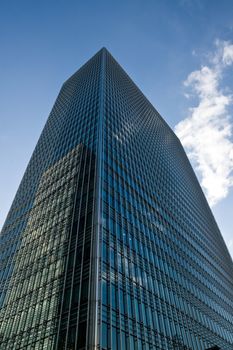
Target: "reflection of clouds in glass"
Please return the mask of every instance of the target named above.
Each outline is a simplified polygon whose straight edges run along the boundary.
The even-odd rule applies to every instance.
[[[113,133],[113,137],[117,139],[117,141],[121,143],[121,144],[127,142],[127,141],[134,133],[136,128],[135,127],[132,123],[125,122],[125,123],[117,133]]]

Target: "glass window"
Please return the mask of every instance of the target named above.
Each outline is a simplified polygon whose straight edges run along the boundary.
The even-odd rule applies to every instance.
[[[102,323],[102,347],[103,349],[107,349],[108,345],[108,333],[107,324],[103,322]]]

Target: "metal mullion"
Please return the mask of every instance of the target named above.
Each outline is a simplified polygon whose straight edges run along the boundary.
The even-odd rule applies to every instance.
[[[73,269],[71,278],[70,287],[70,294],[69,309],[67,319],[67,324],[66,329],[67,329],[66,333],[65,346],[66,349],[67,346],[69,331],[70,318],[71,310],[72,299],[73,293],[72,289],[74,280],[75,267],[77,251],[78,234],[79,228],[80,214],[82,203],[83,184],[84,182],[84,175],[86,167],[86,162],[87,154],[86,149],[83,156],[85,159],[82,176],[82,187],[80,193],[80,197],[78,215],[78,223],[76,231],[75,249],[74,252]],[[67,268],[68,266],[72,237],[73,220],[72,219],[71,228],[70,243],[67,258]],[[81,273],[80,276],[80,281],[79,285],[80,285],[79,291],[79,295],[80,297],[81,283]],[[74,213],[77,206],[77,200],[75,200],[74,207]]]
[[[106,306],[107,306],[107,330],[108,330],[110,324],[110,330],[111,328],[111,318],[109,315],[111,312],[111,278],[111,233],[108,225],[108,229],[109,233],[107,238],[106,236],[106,240],[107,244],[106,245],[108,253],[108,259],[106,275],[106,287],[107,299],[109,296],[109,300]],[[110,206],[108,201],[108,213],[107,215],[109,219],[111,215],[111,211]],[[111,342],[111,332],[109,332],[107,331],[107,341],[109,344],[109,339],[108,335],[110,334],[110,344]],[[102,320],[102,294],[101,296],[101,322]],[[102,269],[103,263],[103,262],[102,260],[101,266],[101,270],[104,270]],[[102,235],[102,243],[103,241],[103,233]],[[109,189],[108,191],[108,197],[109,195]],[[114,214],[114,220],[115,218],[115,212]],[[108,296],[108,291],[110,292]],[[102,282],[102,278],[101,279],[101,284]],[[102,326],[102,321],[101,324]],[[102,272],[101,275],[102,276]]]
[[[143,338],[146,339],[145,334],[145,326],[143,318],[144,316],[142,310],[142,306],[141,307],[141,310],[138,311],[141,312],[142,322],[140,320],[140,329],[143,328],[143,332],[144,332],[142,339],[143,342]],[[136,259],[138,263],[138,270],[140,267],[140,275],[142,270],[144,272],[140,265],[144,268],[143,258],[141,256],[139,260],[139,258],[136,258]],[[142,293],[145,291],[140,289],[142,289],[142,287],[139,282],[138,290],[138,294],[140,298],[140,300],[141,306],[142,304],[143,302]],[[137,230],[139,231],[139,240],[140,244],[142,244],[141,235],[141,231]],[[144,276],[139,276],[142,278],[142,281],[140,282],[143,282],[143,277]],[[140,263],[140,259],[142,262],[142,264],[141,265]],[[140,332],[141,334],[141,331]]]
[[[82,185],[80,193],[80,198],[78,214],[77,235],[76,233],[75,248],[74,253],[73,268],[71,280],[71,288],[70,299],[68,316],[67,325],[67,329],[65,347],[67,347],[68,336],[69,332],[70,317],[71,313],[72,298],[73,294],[73,284],[74,280],[76,263],[77,253],[77,247],[79,235],[78,236],[80,220],[80,216],[82,204],[82,200],[81,200],[84,188],[85,172],[87,165],[87,150],[85,150],[85,161],[83,169],[82,178]],[[78,312],[80,308],[81,291],[82,283],[82,279],[83,259],[83,252],[82,252],[81,267],[80,271],[79,284],[79,303]],[[76,345],[77,337],[78,323],[77,323],[76,327],[75,342],[75,347]],[[83,239],[82,237],[83,243],[85,236],[83,232],[83,234]],[[84,243],[83,246],[82,250],[83,251],[84,247]],[[75,207],[77,204],[76,202]]]
[[[126,310],[128,310],[127,290],[126,286],[123,285],[127,283],[126,280],[126,276],[123,276],[122,274],[122,280],[123,294],[125,291],[126,296],[125,301],[126,301],[125,306],[126,304]],[[120,333],[119,331],[120,337],[120,349],[122,346],[122,336],[121,313],[119,313],[119,327]],[[121,210],[120,215],[121,223],[122,231],[124,227],[123,219],[122,210]],[[123,258],[124,256],[124,240],[122,235],[122,242],[121,247],[122,245]],[[117,143],[116,150],[117,155],[119,155],[119,148]],[[126,188],[125,183],[125,179],[126,178],[122,177],[124,188],[124,189]],[[127,200],[120,196],[120,201],[126,201]],[[118,241],[117,243],[117,262],[118,260]],[[117,277],[118,286],[117,287],[118,292],[119,290],[119,281]],[[120,295],[119,291],[117,294],[118,298],[118,305],[119,303],[119,293]],[[118,177],[118,183],[120,189],[119,179],[119,175]],[[117,273],[118,271],[118,263],[117,265]],[[126,318],[125,314],[124,313],[123,317]],[[125,282],[123,281],[125,278]],[[119,193],[120,195],[120,190]],[[119,272],[118,275],[119,277]],[[129,330],[129,325],[128,328]],[[120,207],[122,208],[122,206]],[[128,229],[126,230],[128,231]],[[128,232],[126,233],[128,234]],[[114,160],[113,161],[114,163]]]
[[[79,158],[74,160],[77,162],[78,160],[78,164],[76,164],[76,168],[78,167],[76,184],[75,193],[75,197],[73,202],[72,217],[70,221],[70,231],[67,255],[67,257],[65,265],[65,271],[63,285],[60,314],[58,324],[57,333],[57,337],[55,347],[58,350],[59,342],[60,337],[59,337],[61,329],[61,324],[63,308],[64,299],[66,282],[68,267],[68,261],[71,243],[72,231],[75,213],[75,208],[77,199],[78,191],[77,192],[81,170],[80,172],[82,158],[83,156],[83,148],[82,146],[80,151],[78,146],[78,150],[79,152],[77,156],[76,154],[73,156]]]
[[[134,309],[135,326],[136,330],[136,340],[138,344],[138,339],[140,335],[140,333],[138,331],[137,319],[136,318],[135,302],[133,302],[133,306],[132,309]],[[135,272],[138,266],[139,266],[138,261],[137,255],[135,250],[135,257],[136,265],[135,265],[133,260],[133,256],[131,254],[132,261],[133,266],[134,264],[134,270]],[[132,287],[130,288],[132,292],[134,299],[133,301],[135,301],[136,297],[135,299],[136,294],[134,288],[134,286],[130,286]],[[135,228],[133,227],[132,231],[131,229],[132,235],[132,236],[136,242],[135,232]],[[127,227],[129,227],[129,223],[127,223]],[[137,233],[137,229],[136,227],[136,231]],[[139,322],[141,321],[139,320],[138,320]],[[125,184],[125,179],[124,182]],[[136,287],[137,289],[137,284]],[[131,305],[132,307],[132,302]],[[130,250],[130,247],[129,248]]]
[[[102,183],[102,166],[103,144],[103,134],[104,112],[104,98],[105,80],[106,58],[106,51],[104,48],[101,53],[101,60],[100,65],[101,65],[99,78],[99,104],[98,123],[96,152],[96,168],[95,175],[93,207],[94,208],[93,217],[93,240],[91,241],[90,258],[90,275],[93,279],[93,285],[89,287],[89,296],[91,304],[89,308],[87,323],[88,323],[87,330],[87,340],[86,349],[91,349],[96,350],[97,348],[100,333],[101,335],[101,326],[98,328],[99,294],[99,283],[101,279],[101,270],[100,260],[102,252],[100,250],[100,241],[102,234],[102,203],[101,199]],[[100,313],[101,311],[101,304],[100,306]]]
[[[121,226],[123,230],[123,226],[124,228],[122,217],[123,217],[122,212],[121,210],[119,214],[118,214],[116,210],[116,205],[117,199],[116,201],[115,190],[114,192],[114,209],[115,211],[114,216],[118,221],[118,215],[120,216]],[[113,164],[116,159],[112,157],[110,157],[112,163],[111,166],[113,174],[113,181],[115,178],[119,187],[119,175],[117,172],[115,176],[115,173]],[[119,297],[119,292],[120,288],[118,276],[119,276],[118,263],[116,264],[117,274],[117,278],[116,283],[117,281],[117,289],[116,287],[117,293],[117,297],[118,305],[120,304]],[[121,333],[122,335],[121,317],[121,313],[119,311],[119,317],[118,321],[119,325],[120,345],[120,348],[122,348],[122,338]],[[123,292],[127,297],[127,293],[126,291],[127,289],[125,285],[126,285],[126,276],[122,276],[122,282]],[[118,243],[117,234],[116,236],[116,262],[118,262],[118,254],[119,250],[118,249]],[[128,307],[128,303],[127,298],[126,296],[124,302],[125,306],[125,311],[128,310],[127,305]],[[116,157],[120,156],[119,155],[119,147],[117,142],[116,149]],[[123,243],[124,243],[122,240],[123,256],[124,258],[124,250]],[[122,317],[126,318],[125,313]],[[125,186],[125,184],[124,179],[123,177],[123,182]],[[110,186],[107,187],[110,189]]]
[[[151,318],[152,316],[152,310],[151,312],[150,302],[149,291],[147,288],[146,292],[146,296],[147,300],[148,308],[150,308]],[[152,270],[148,253],[147,253],[148,269],[149,267],[150,274],[150,278],[152,278],[152,272],[151,272]],[[147,241],[149,241],[149,249],[153,250],[152,249],[151,244],[150,241],[150,240],[147,235],[145,238],[144,236],[144,240],[146,244],[144,244],[148,247]],[[150,332],[149,330],[151,337],[152,341],[154,344],[154,339],[150,328]],[[156,309],[155,307],[154,298],[152,298],[154,307]],[[136,194],[137,199],[139,199],[139,197],[137,193]],[[152,318],[150,321],[152,324],[153,326],[153,323]],[[146,229],[149,231],[149,228]],[[146,238],[147,236],[147,240]],[[150,234],[149,235],[150,237]]]
[[[150,276],[152,275],[151,272],[150,260],[148,254],[148,248],[147,250],[147,263],[143,262],[144,273],[146,273],[145,265],[147,264],[150,272]],[[148,288],[145,288],[146,299],[147,301],[148,308],[150,308],[149,296],[149,292]],[[144,235],[142,239],[147,247],[148,247],[147,240],[148,242],[148,236],[146,235],[146,231],[142,233],[144,234]],[[137,193],[135,195],[137,201],[139,199],[139,195]],[[151,335],[151,339],[153,339],[151,332],[151,330],[149,330],[149,334]],[[148,231],[149,229],[147,226],[146,230]],[[147,219],[147,223],[148,225],[148,221]],[[144,257],[143,260],[145,259],[146,260]],[[147,317],[147,315],[144,316]],[[151,322],[153,321],[151,320],[150,320]],[[138,219],[138,214],[137,217]],[[149,244],[150,246],[150,243]]]
[[[131,293],[132,286],[129,284],[127,288],[128,281],[127,283],[127,278],[130,282],[130,277],[129,273],[131,261],[130,249],[130,245],[128,248],[126,246],[126,258],[128,266],[128,276],[126,277],[125,275],[125,281],[123,291],[125,295],[125,300],[126,312],[124,316],[125,321],[127,324],[127,330],[129,342],[130,342],[130,333],[129,330],[130,330],[129,323],[129,319],[128,308],[129,310],[128,302],[127,291],[128,289]],[[127,241],[129,238],[129,233],[128,226],[129,226],[127,223]],[[123,253],[125,257],[124,251],[124,249],[123,247]],[[132,308],[132,302],[131,304],[131,310]],[[128,348],[130,343],[127,346]],[[129,260],[128,258],[129,256]],[[126,315],[127,313],[127,317]]]
[[[90,157],[89,161],[89,166],[88,179],[86,195],[85,215],[85,222],[83,232],[83,237],[82,254],[80,276],[80,286],[81,288],[82,284],[83,270],[84,250],[86,237],[86,230],[87,210],[88,206],[89,198],[90,176],[92,164],[92,154],[88,156]],[[76,329],[76,334],[75,339],[76,337],[75,345],[75,349],[77,349],[78,334],[79,328],[79,315],[80,311],[81,293],[81,289],[80,287],[79,289],[79,306],[77,310],[76,323],[77,324]],[[78,238],[77,236],[76,241],[76,245],[77,247]],[[90,278],[88,281],[88,290],[89,288]],[[74,261],[76,261],[76,253],[75,256]],[[89,264],[89,269],[91,268],[91,264]],[[87,315],[88,313],[88,306],[87,308]],[[85,165],[85,171],[86,169],[87,165],[86,167]],[[83,179],[83,183],[84,181],[84,180],[85,176]],[[88,302],[86,303],[89,303],[89,299]]]
[[[115,259],[115,265],[116,273],[114,270],[115,294],[118,289],[118,278],[119,274],[118,265],[118,246],[117,231],[115,226],[115,245],[114,249]],[[110,340],[112,345],[112,309],[111,305],[112,293],[112,288],[111,277],[110,279],[110,284],[109,282],[110,288],[109,287],[110,295],[110,323],[110,328],[111,330],[110,335]],[[116,201],[116,196],[114,193],[114,208],[116,208],[116,204],[117,200]],[[109,183],[108,185],[108,196],[111,193]],[[111,275],[111,263],[110,265],[110,277]],[[117,220],[117,215],[115,211],[115,217]],[[112,179],[116,178],[114,174]],[[117,326],[116,328],[116,336],[117,334]],[[116,312],[118,311],[114,310],[115,313],[118,313]],[[117,299],[116,297],[115,295],[115,299]],[[118,297],[118,292],[117,295]],[[118,343],[118,338],[117,341]]]
[[[91,283],[92,269],[91,264],[92,260],[93,242],[94,239],[92,239],[95,231],[94,215],[92,215],[92,224],[91,231],[90,250],[90,261],[89,272],[89,276],[88,280],[89,280],[88,290],[88,294],[87,313],[87,329],[86,338],[88,338],[89,327],[90,309],[91,288]],[[94,194],[96,190],[96,183],[94,182],[93,192],[92,207],[92,213],[94,214],[95,209],[95,205]],[[94,178],[96,178],[96,163],[95,164]],[[92,160],[93,155],[91,155],[91,164],[92,166],[93,158]],[[86,339],[86,346],[88,346],[88,339]],[[78,333],[77,335],[76,333],[76,339],[78,337]],[[77,347],[75,343],[75,345],[75,350]],[[78,329],[77,328],[76,332],[77,333]],[[78,326],[78,322],[77,320],[77,324]],[[95,161],[96,162],[96,158]]]
[[[138,325],[141,323],[137,323],[137,320],[135,316],[136,325],[137,341],[138,344],[139,336],[141,335],[141,331],[139,334],[138,329]],[[136,263],[135,270],[135,272],[137,268],[138,270],[139,264],[139,260],[136,254],[135,255],[135,259]],[[140,301],[142,300],[141,295],[140,289],[140,285],[139,284],[139,288],[136,286],[138,289],[138,293],[136,293],[140,295]],[[127,199],[125,200],[126,204],[126,208],[127,212],[129,210],[128,207],[129,207],[127,203]],[[126,181],[124,177],[123,178],[124,186],[126,189]],[[134,299],[136,299],[135,297],[134,288],[132,288],[134,297]],[[127,227],[130,226],[127,219]],[[133,228],[133,229],[134,239],[135,237],[134,231],[134,226]],[[136,226],[136,231],[140,232],[137,228]],[[133,306],[135,310],[135,302]],[[127,153],[127,157],[129,157],[128,152]],[[129,172],[128,168],[127,171],[128,172]],[[136,317],[136,313],[135,311],[135,315]],[[141,321],[139,320],[138,320],[139,322]],[[140,233],[139,236],[140,238]],[[140,327],[141,329],[141,326]]]
[[[101,342],[100,336],[102,333],[102,322],[100,322],[102,319],[102,304],[100,301],[99,309],[100,317],[98,321],[99,286],[97,282],[101,281],[102,271],[102,260],[100,264],[100,260],[102,255],[102,246],[103,238],[102,225],[103,209],[101,196],[102,194],[102,181],[103,163],[102,159],[104,150],[104,142],[103,135],[104,131],[103,129],[105,114],[104,116],[105,96],[105,90],[106,68],[106,53],[104,49],[102,56],[101,68],[100,87],[100,98],[99,119],[98,142],[98,152],[96,178],[96,191],[97,189],[96,198],[96,229],[97,233],[96,238],[96,264],[97,262],[96,271],[96,280],[95,293],[96,291],[95,300],[95,323],[94,327],[96,328],[94,334],[94,349],[96,349],[98,341]],[[100,283],[101,289],[101,295],[102,293],[102,284]],[[99,327],[97,325],[99,320]]]

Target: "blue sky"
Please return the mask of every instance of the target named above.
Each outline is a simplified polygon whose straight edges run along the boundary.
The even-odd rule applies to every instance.
[[[0,16],[0,146],[0,227],[2,225],[39,136],[61,86],[63,82],[100,48],[105,45],[180,137],[189,155],[211,205],[214,215],[232,255],[233,255],[233,232],[232,215],[233,199],[232,180],[233,156],[232,132],[233,56],[233,2],[229,0],[169,0],[120,0],[116,1],[104,0],[95,1],[61,0],[20,1],[2,0]]]

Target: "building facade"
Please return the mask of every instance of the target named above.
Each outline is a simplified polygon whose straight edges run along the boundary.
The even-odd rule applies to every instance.
[[[8,215],[0,237],[0,349],[94,349],[130,350],[169,349],[204,350],[210,348],[233,350],[233,264],[220,232],[198,182],[178,138],[138,88],[104,47],[64,83],[34,151]]]

